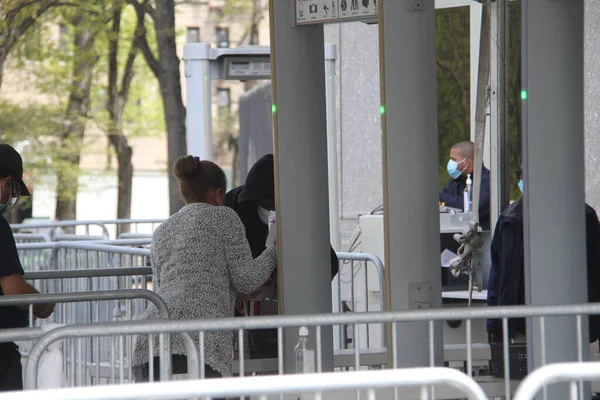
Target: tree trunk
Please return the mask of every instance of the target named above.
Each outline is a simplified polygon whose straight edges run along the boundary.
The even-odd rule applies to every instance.
[[[177,49],[175,29],[175,4],[173,0],[164,0],[156,3],[155,23],[156,27],[159,61],[161,68],[159,79],[166,121],[168,140],[168,163],[169,185],[170,214],[175,214],[184,204],[179,194],[179,184],[172,171],[172,167],[177,159],[187,153],[186,138],[186,110],[183,104],[180,71],[180,61],[177,54]]]
[[[169,197],[170,213],[174,215],[184,204],[179,195],[179,184],[172,172],[172,167],[177,159],[187,153],[186,138],[186,110],[183,104],[180,71],[180,61],[177,55],[177,50],[175,26],[175,0],[164,0],[156,2],[151,14],[154,24],[158,53],[158,57],[154,56],[146,38],[147,32],[144,24],[148,0],[140,3],[136,0],[128,0],[136,9],[138,20],[136,31],[136,43],[143,54],[150,68],[158,80],[163,103],[167,133],[168,159]]]
[[[118,191],[117,214],[117,219],[127,219],[131,218],[131,209],[133,176],[132,149],[128,144],[127,138],[121,133],[108,135],[110,142],[117,154],[118,170]],[[129,225],[124,224],[121,228],[120,234],[129,232]]]
[[[3,49],[0,49],[0,89],[1,89],[3,81],[4,73],[4,67],[7,57],[7,50]]]
[[[178,60],[175,62],[171,62],[171,67],[164,67],[159,86],[163,100],[163,105],[166,121],[168,148],[167,169],[169,180],[169,199],[170,213],[174,215],[184,204],[179,194],[179,183],[173,173],[172,168],[178,158],[186,154],[187,150],[186,141],[186,111],[182,101]],[[174,46],[172,51],[175,52]]]
[[[118,87],[118,55],[122,8],[121,3],[116,3],[112,18],[112,37],[109,42],[108,79],[108,97],[106,106],[110,119],[108,131],[108,139],[116,154],[118,167],[117,173],[118,183],[117,219],[131,219],[131,207],[133,178],[132,149],[123,131],[123,115],[125,106],[129,97],[129,92],[134,73],[134,66],[137,50],[136,44],[132,42],[122,76],[121,88]],[[130,231],[130,227],[127,223],[120,227],[119,233],[126,233]]]
[[[74,41],[74,54],[71,89],[65,114],[64,128],[61,135],[61,143],[65,153],[59,158],[60,166],[57,176],[57,200],[55,214],[56,219],[61,220],[76,219],[76,206],[78,186],[79,166],[90,102],[90,93],[93,76],[93,71],[98,58],[94,50],[95,33],[91,27],[85,25],[85,18],[81,15],[74,18],[73,26],[75,30]]]

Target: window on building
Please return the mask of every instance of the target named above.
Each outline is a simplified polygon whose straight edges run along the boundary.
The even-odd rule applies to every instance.
[[[229,46],[229,28],[217,27],[216,30],[216,46],[219,48],[228,48]]]
[[[69,45],[69,27],[63,24],[59,24],[59,44],[61,51],[68,51]]]
[[[200,41],[200,28],[198,27],[188,27],[187,30],[187,43],[199,43]]]
[[[218,109],[218,112],[220,116],[228,115],[230,112],[231,104],[230,93],[230,89],[226,88],[217,88],[217,97],[216,101]]]

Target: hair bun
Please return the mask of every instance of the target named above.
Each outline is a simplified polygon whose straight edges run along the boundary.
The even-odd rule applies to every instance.
[[[173,172],[176,178],[182,181],[190,181],[198,178],[201,174],[201,163],[199,158],[191,155],[187,155],[177,159],[173,167]]]

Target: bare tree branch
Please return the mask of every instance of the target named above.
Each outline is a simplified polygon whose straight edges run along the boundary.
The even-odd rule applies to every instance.
[[[109,41],[108,68],[108,87],[107,108],[111,116],[111,120],[115,117],[114,113],[117,108],[118,96],[117,80],[118,70],[118,47],[120,31],[122,9],[119,5],[115,5],[112,15],[112,24]]]
[[[133,40],[131,45],[123,72],[121,83],[121,87],[119,95],[124,104],[128,99],[131,85],[134,75],[134,67],[135,61],[137,54],[137,48],[135,40]]]
[[[48,10],[50,8],[59,2],[56,0],[51,0],[37,1],[33,0],[30,2],[24,2],[13,8],[8,11],[4,17],[7,27],[5,34],[5,38],[2,44],[2,51],[6,53],[13,47],[19,37],[24,34],[26,30],[30,28],[34,24],[38,17]],[[39,7],[34,15],[31,15],[25,18],[16,26],[14,25],[17,17],[24,9],[35,4],[39,4]]]
[[[137,17],[137,24],[135,33],[136,37],[135,42],[136,46],[142,53],[150,69],[157,78],[160,76],[160,64],[150,48],[147,39],[147,31],[144,22],[145,22],[146,8],[147,0],[146,0],[141,4],[136,0],[127,0],[129,4],[133,5],[135,9]]]

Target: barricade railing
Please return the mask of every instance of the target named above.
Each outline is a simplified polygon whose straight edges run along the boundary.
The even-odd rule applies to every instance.
[[[333,283],[333,311],[341,313],[346,312],[376,312],[385,310],[385,299],[384,266],[382,261],[375,255],[368,253],[359,253],[337,252],[337,256],[340,262],[339,272]],[[385,331],[376,325],[352,326],[351,332],[348,332],[348,327],[340,326],[334,336],[335,348],[343,349],[348,348],[359,336],[363,342],[358,345],[368,348],[381,348],[385,343]],[[359,334],[355,333],[356,329],[360,330]]]
[[[9,306],[29,306],[30,323],[33,319],[33,306],[40,304],[56,304],[55,313],[44,321],[37,320],[38,325],[47,323],[72,324],[73,315],[66,310],[68,305],[84,305],[80,303],[89,303],[87,307],[78,307],[83,311],[84,317],[83,323],[105,323],[114,319],[118,321],[122,318],[120,301],[126,301],[124,317],[131,320],[131,302],[138,299],[142,299],[150,302],[156,306],[161,319],[168,320],[169,312],[166,304],[162,298],[152,291],[135,289],[131,290],[101,291],[94,292],[41,294],[0,296],[0,307]],[[70,366],[70,383],[74,384],[75,375],[79,384],[91,381],[90,370],[94,367],[96,382],[103,378],[99,372],[103,364],[108,366],[111,373],[110,378],[114,382],[115,374],[115,368],[118,364],[120,370],[127,368],[131,373],[131,365],[130,360],[133,349],[133,338],[129,337],[126,344],[122,338],[118,338],[118,344],[108,338],[101,340],[100,338],[72,341],[65,346],[63,353],[64,362]],[[115,309],[120,312],[110,314],[103,318],[100,311],[100,303],[116,301]],[[168,334],[161,333],[158,340],[166,354],[170,354],[170,342]],[[167,357],[160,373],[168,375],[170,369],[170,357]],[[11,330],[4,331],[0,329],[0,342],[7,341],[6,336]],[[18,337],[12,340],[27,340],[25,337]]]
[[[396,398],[416,398],[427,399],[427,393],[432,387],[452,389],[456,397],[467,398],[471,400],[488,400],[481,388],[472,379],[457,371],[447,368],[425,369],[423,367],[399,370],[363,371],[346,373],[317,374],[272,376],[244,378],[231,378],[138,384],[89,388],[56,389],[32,392],[27,391],[8,393],[4,399],[9,400],[29,399],[32,395],[47,400],[78,400],[82,399],[95,400],[128,400],[200,398],[204,399],[219,398],[242,398],[249,396],[263,400],[279,398],[281,396],[312,398],[320,399],[334,393],[366,391],[366,399],[374,400],[380,391],[389,390],[403,393]],[[345,397],[337,397],[348,399],[351,393],[345,393]]]
[[[109,238],[109,232],[105,225],[100,221],[84,221],[71,220],[67,221],[61,221],[43,222],[16,224],[10,225],[14,233],[42,233],[47,234],[53,240],[55,234],[60,234],[64,233],[69,234],[76,234],[91,235],[92,233]]]
[[[68,234],[91,235],[97,235],[115,238],[119,237],[123,233],[153,233],[156,228],[166,220],[164,219],[111,219],[107,220],[75,220],[59,221],[35,222],[10,225],[15,233],[47,233],[52,239],[55,233],[59,232]]]
[[[115,241],[105,240],[94,242],[66,242],[28,243],[18,244],[17,248],[24,270],[28,271],[66,269],[74,269],[110,267],[150,266],[150,249],[129,247],[130,246],[148,246],[148,239],[131,239],[129,240]]]
[[[581,340],[582,315],[600,314],[600,304],[584,304],[583,305],[539,306],[493,307],[488,308],[411,310],[401,312],[355,313],[244,318],[207,319],[206,320],[134,321],[125,323],[99,324],[92,326],[74,326],[57,329],[40,339],[31,351],[31,357],[39,357],[47,346],[66,335],[70,337],[102,335],[113,335],[134,331],[139,334],[147,334],[189,332],[199,344],[199,361],[201,366],[205,363],[204,337],[206,332],[221,331],[233,332],[241,338],[246,330],[265,329],[277,329],[278,335],[277,370],[272,373],[284,374],[283,331],[290,328],[294,334],[299,326],[309,326],[316,339],[315,372],[323,372],[323,347],[321,341],[323,335],[332,334],[331,327],[339,325],[384,324],[391,329],[391,349],[383,350],[392,352],[389,366],[385,360],[378,368],[388,366],[396,370],[400,366],[398,327],[406,323],[422,323],[424,330],[424,340],[428,341],[430,368],[435,366],[436,352],[442,349],[436,349],[436,323],[449,320],[465,320],[467,362],[466,375],[471,376],[473,345],[469,331],[472,319],[501,318],[504,334],[504,345],[501,349],[502,353],[504,378],[491,382],[497,387],[490,397],[510,397],[517,382],[511,379],[511,363],[516,361],[509,356],[508,335],[508,318],[532,318],[544,326],[546,320],[555,317],[572,317],[574,323],[573,336],[564,340],[577,340],[577,348],[582,360],[587,347]],[[364,369],[363,355],[357,346],[353,350],[351,367],[355,370]],[[239,375],[244,377],[249,371],[246,364],[252,367],[254,360],[245,360],[242,356],[239,360]],[[542,345],[542,358],[546,359],[546,352],[551,350]],[[27,368],[27,377],[32,372]],[[243,354],[243,348],[239,351]]]
[[[118,239],[142,239],[147,238],[151,239],[153,235],[152,233],[123,233],[118,236]]]
[[[569,384],[569,400],[576,400],[584,399],[582,387],[582,381],[600,380],[600,362],[580,362],[578,363],[559,363],[551,364],[538,368],[530,374],[523,380],[515,394],[514,400],[533,400],[538,392],[542,390],[550,384],[568,382]]]
[[[95,241],[106,240],[110,239],[106,236],[96,235],[89,235],[67,234],[56,234],[53,238],[53,242],[64,242],[66,241],[71,242],[78,241],[76,242],[83,241]]]
[[[148,289],[153,270],[149,267],[128,267],[126,268],[110,268],[36,271],[25,273],[24,279],[34,286],[40,293],[65,293],[95,291],[106,291],[136,289]],[[113,310],[109,304],[100,304],[97,311],[107,321],[111,318],[119,318],[125,314],[131,319],[138,319],[146,309],[146,303],[140,300],[132,301],[124,311],[118,299]],[[63,323],[90,323],[88,307],[72,304],[63,309],[59,309],[55,317]]]
[[[45,234],[27,233],[17,233],[13,235],[16,243],[38,243],[51,242],[50,236]]]

